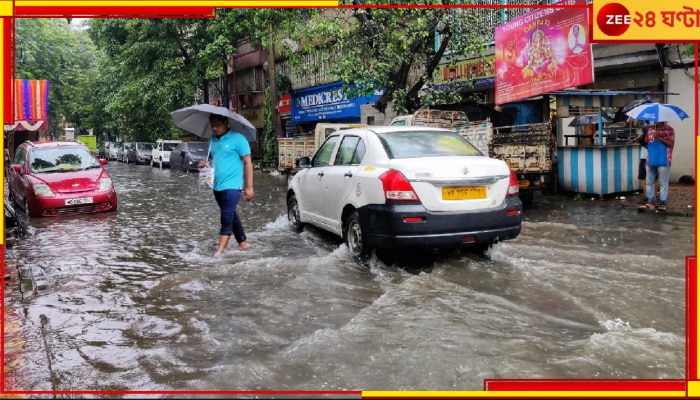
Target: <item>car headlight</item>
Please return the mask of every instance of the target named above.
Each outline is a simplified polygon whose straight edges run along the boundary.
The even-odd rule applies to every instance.
[[[34,184],[33,186],[34,192],[37,197],[55,197],[55,194],[53,193],[48,185],[39,183],[41,184]]]
[[[99,192],[105,192],[109,191],[113,189],[112,182],[111,178],[101,178],[99,182]]]

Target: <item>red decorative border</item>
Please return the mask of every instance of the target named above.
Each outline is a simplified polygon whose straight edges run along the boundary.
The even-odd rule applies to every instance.
[[[697,283],[698,278],[696,257],[687,256],[686,264],[686,379],[631,380],[583,379],[579,380],[527,379],[484,379],[484,390],[525,392],[532,391],[605,391],[609,392],[622,391],[683,391],[687,393],[688,381],[697,381],[698,375],[697,314],[698,310]],[[8,121],[12,114],[12,95],[10,90],[14,75],[14,17],[118,17],[128,18],[141,17],[190,18],[214,17],[214,6],[190,6],[180,7],[163,5],[165,6],[141,6],[123,7],[101,6],[76,6],[72,7],[50,6],[22,6],[14,8],[14,16],[3,18],[3,42],[5,50],[3,56],[3,81],[5,89],[3,95],[3,120]],[[45,391],[5,391],[4,356],[0,364],[1,372],[0,392],[15,394],[66,394],[70,395],[89,394],[149,394],[176,395],[180,394],[269,395],[315,395],[319,394],[342,395],[361,395],[363,391],[181,391],[61,391],[57,392]],[[490,5],[468,6],[474,8],[552,8],[552,5],[543,6],[542,5]],[[0,243],[0,255],[3,261],[3,271],[1,292],[4,312],[5,284],[4,266],[5,246]],[[698,83],[698,43],[695,47],[695,66],[696,88]],[[640,41],[622,40],[614,43],[656,43],[653,41]],[[698,92],[695,96],[696,114],[696,138],[698,135],[697,129],[698,113]],[[370,6],[374,8],[400,8],[406,5],[390,5],[388,6]],[[4,350],[5,340],[2,334],[0,344]],[[562,8],[580,8],[580,6],[558,6]],[[309,8],[314,6],[294,6],[294,8]],[[4,317],[0,323],[4,333]],[[437,6],[423,6],[419,8],[433,8]],[[464,8],[464,6],[455,6],[449,8]],[[354,8],[351,6],[343,6],[339,8]],[[588,7],[592,14],[592,3]],[[597,43],[610,42],[598,40]],[[695,249],[697,255],[697,241]]]

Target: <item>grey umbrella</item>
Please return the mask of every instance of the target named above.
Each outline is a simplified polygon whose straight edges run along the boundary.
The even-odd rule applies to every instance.
[[[576,116],[569,124],[568,126],[577,126],[590,125],[594,125],[598,124],[598,114],[586,114],[584,115]],[[602,120],[605,124],[605,122],[611,122],[614,120],[605,114],[602,114]]]
[[[255,142],[257,138],[257,130],[248,120],[239,114],[226,108],[208,104],[200,104],[187,107],[171,112],[171,116],[175,126],[205,139],[212,137],[214,133],[210,126],[209,117],[212,114],[224,116],[228,118],[229,128],[234,131],[243,134],[249,142]]]
[[[655,99],[649,98],[641,98],[643,99],[638,99],[630,101],[626,105],[621,108],[621,112],[625,114],[631,110],[643,104],[652,103],[658,103],[659,101]]]

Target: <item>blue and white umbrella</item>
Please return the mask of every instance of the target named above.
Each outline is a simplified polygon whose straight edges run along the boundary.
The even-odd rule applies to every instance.
[[[680,121],[689,117],[687,113],[675,105],[660,103],[646,103],[635,107],[626,113],[629,117],[642,121],[662,122],[669,121]]]

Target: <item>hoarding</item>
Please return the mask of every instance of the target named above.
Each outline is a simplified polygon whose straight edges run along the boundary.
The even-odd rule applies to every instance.
[[[584,8],[541,8],[497,27],[495,33],[495,55],[496,83],[495,100],[496,104],[503,104],[557,90],[589,84],[594,81],[594,73],[591,44],[589,40],[589,29],[588,10]],[[563,0],[553,5],[586,5],[585,0]]]

